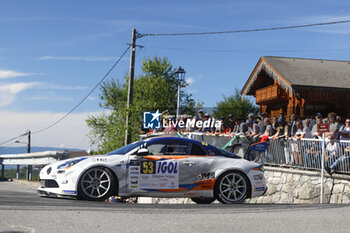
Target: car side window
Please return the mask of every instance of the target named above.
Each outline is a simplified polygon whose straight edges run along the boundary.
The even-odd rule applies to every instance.
[[[151,156],[152,155],[189,155],[190,153],[190,145],[189,143],[178,140],[167,140],[165,141],[158,141],[154,143],[147,145],[147,149],[149,150]]]
[[[167,145],[166,145],[163,143],[153,143],[155,144],[151,144],[147,146],[147,148],[149,151],[150,155],[163,155],[165,154],[167,149]]]
[[[189,148],[188,144],[174,143],[175,144],[168,145],[167,148],[167,155],[189,155]]]
[[[194,143],[191,143],[191,150],[190,155],[207,155],[207,153],[198,145]]]

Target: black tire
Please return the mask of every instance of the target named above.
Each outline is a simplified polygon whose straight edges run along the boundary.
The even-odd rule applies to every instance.
[[[216,199],[220,202],[224,204],[238,204],[243,202],[250,191],[250,183],[248,179],[244,173],[237,171],[228,171],[224,173],[217,179],[214,190],[214,195]]]
[[[102,167],[92,167],[83,173],[79,181],[78,188],[78,195],[79,199],[94,201],[103,201],[115,194],[116,183],[117,183],[112,173],[108,168]]]
[[[204,197],[200,197],[198,198],[191,198],[191,200],[197,204],[211,204],[214,200],[215,202],[215,198]]]

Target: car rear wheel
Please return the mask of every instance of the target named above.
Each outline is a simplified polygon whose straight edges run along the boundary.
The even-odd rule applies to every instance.
[[[78,194],[82,199],[95,201],[103,201],[110,197],[115,189],[115,183],[114,177],[109,169],[102,167],[93,167],[84,172],[79,182]]]
[[[229,171],[224,173],[223,173],[216,182],[214,192],[216,199],[222,203],[227,204],[235,204],[243,202],[245,198],[248,193],[249,185],[248,186],[249,183],[246,177],[243,173],[236,171]]]
[[[197,204],[211,204],[214,200],[215,202],[215,198],[203,197],[199,197],[201,198],[191,198],[191,200]]]

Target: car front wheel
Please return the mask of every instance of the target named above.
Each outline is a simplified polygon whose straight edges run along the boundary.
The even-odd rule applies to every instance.
[[[214,193],[217,200],[225,204],[235,204],[243,202],[245,198],[248,193],[249,185],[248,186],[249,183],[246,177],[243,173],[236,171],[227,171],[220,176],[215,185]]]
[[[82,199],[94,201],[103,201],[110,197],[115,189],[115,181],[113,176],[110,170],[106,168],[102,167],[93,167],[84,172],[79,182],[78,194]]]

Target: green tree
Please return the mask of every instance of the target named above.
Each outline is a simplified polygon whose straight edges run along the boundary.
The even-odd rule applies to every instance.
[[[231,95],[227,97],[223,96],[224,100],[217,103],[217,104],[213,112],[215,117],[219,118],[223,115],[226,119],[230,113],[231,114],[235,117],[241,119],[246,119],[249,113],[252,113],[257,114],[259,110],[257,106],[248,99],[245,96],[244,98],[236,88],[235,90],[235,94]]]
[[[128,130],[132,136],[131,140],[135,141],[139,139],[139,135],[142,127],[142,115],[143,111],[160,111],[169,110],[171,114],[175,114],[177,103],[177,90],[178,84],[173,67],[167,58],[154,57],[153,59],[148,58],[143,61],[141,69],[142,73],[134,79],[134,97],[133,104],[129,110],[130,116],[129,120],[130,126]],[[92,144],[98,146],[99,153],[103,153],[111,151],[124,145],[125,131],[125,120],[128,109],[126,108],[127,96],[128,75],[125,76],[123,84],[117,80],[106,81],[102,84],[100,96],[101,101],[100,106],[107,111],[99,116],[89,116],[87,123],[90,129],[89,135]],[[187,110],[193,110],[195,103],[190,94],[186,93],[185,87],[187,86],[186,82],[180,83],[181,89],[181,108]]]

